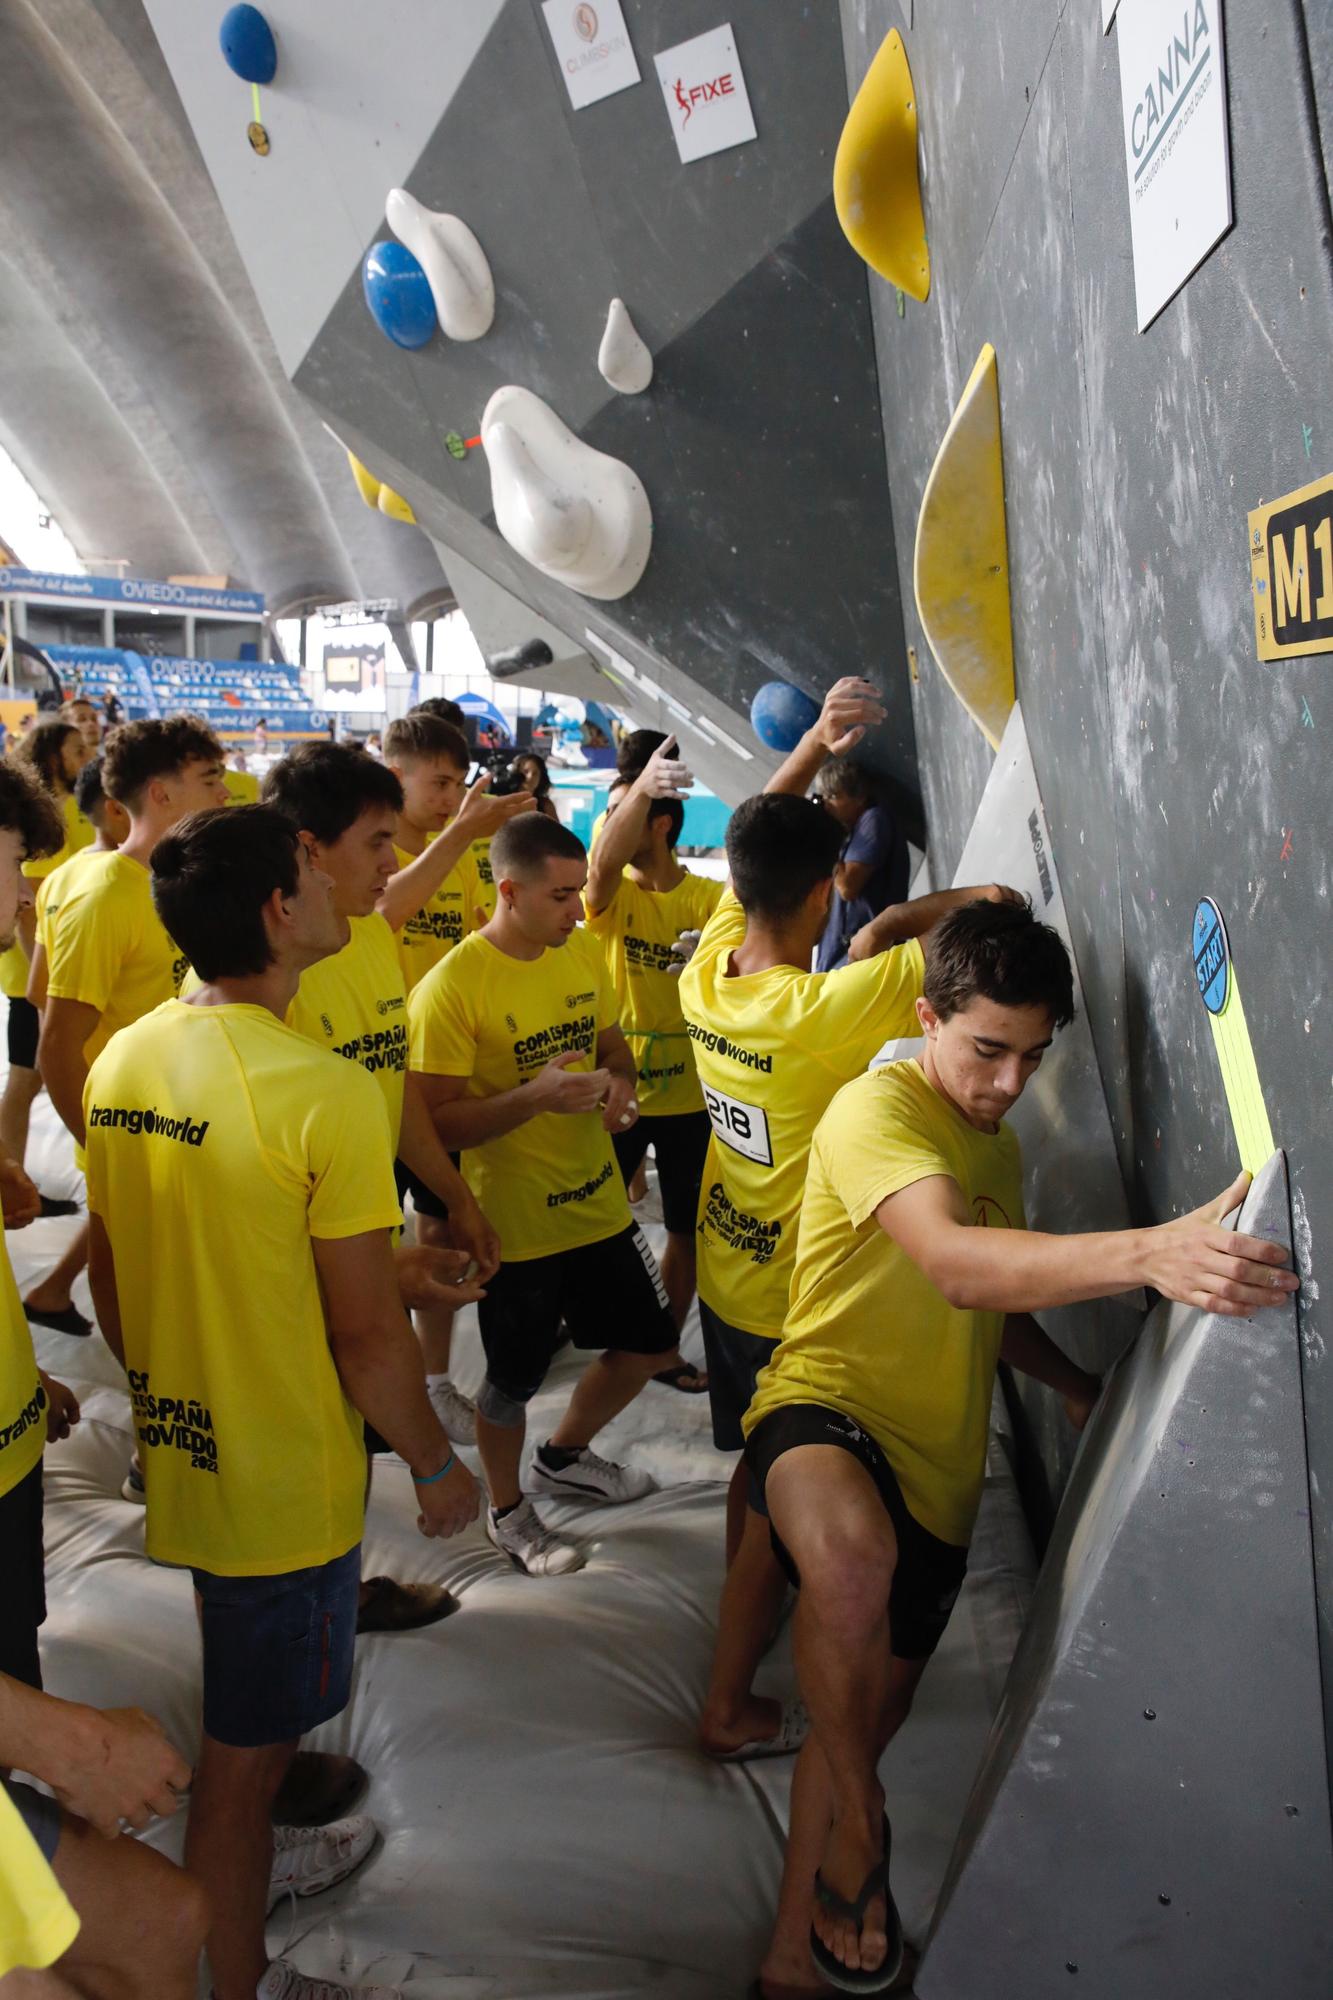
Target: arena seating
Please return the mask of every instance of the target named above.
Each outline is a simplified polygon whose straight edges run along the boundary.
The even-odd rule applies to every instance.
[[[249,734],[263,717],[274,740],[324,734],[326,717],[311,706],[294,669],[281,662],[225,661],[177,657],[150,657],[120,649],[53,646],[44,649],[69,691],[85,694],[100,705],[108,689],[118,696],[128,718],[168,715],[186,710],[203,716],[222,735]]]

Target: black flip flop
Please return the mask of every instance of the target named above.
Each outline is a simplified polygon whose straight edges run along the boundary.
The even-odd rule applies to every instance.
[[[41,1218],[61,1217],[79,1214],[83,1211],[79,1202],[73,1200],[48,1197],[44,1193],[40,1198],[40,1212]]]
[[[688,1395],[707,1393],[707,1382],[705,1373],[685,1362],[673,1368],[660,1371],[651,1376],[654,1382]]]
[[[883,1964],[872,1972],[845,1967],[831,1952],[811,1925],[810,1948],[815,1964],[825,1979],[839,1991],[858,1994],[880,1993],[891,1987],[900,1975],[904,1954],[904,1942],[900,1920],[889,1886],[891,1830],[887,1814],[883,1820],[883,1854],[867,1875],[858,1896],[850,1901],[831,1889],[817,1871],[815,1879],[815,1895],[823,1907],[833,1916],[854,1922],[860,1935],[867,1906],[878,1895],[885,1897],[888,1946]]]
[[[40,1324],[75,1337],[88,1337],[95,1331],[94,1324],[71,1305],[61,1309],[45,1309],[33,1307],[24,1301],[25,1316],[30,1324]]]

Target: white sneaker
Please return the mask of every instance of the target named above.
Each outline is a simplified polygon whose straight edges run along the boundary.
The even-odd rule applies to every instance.
[[[585,1560],[583,1553],[544,1524],[529,1500],[524,1499],[502,1518],[498,1518],[493,1508],[487,1508],[486,1529],[489,1539],[520,1570],[533,1576],[566,1574],[582,1567]]]
[[[656,1490],[656,1481],[647,1472],[606,1460],[588,1448],[583,1448],[575,1460],[558,1471],[544,1464],[539,1449],[531,1461],[530,1486],[536,1492],[567,1497],[579,1496],[612,1503],[622,1503],[639,1499]]]
[[[142,1506],[146,1506],[146,1488],[137,1450],[131,1458],[126,1476],[121,1486],[121,1494],[126,1501]]]
[[[303,1974],[283,1957],[271,1962],[256,1991],[258,2000],[403,2000],[399,1989],[377,1985],[353,1987]]]
[[[428,1396],[437,1418],[452,1443],[473,1446],[476,1442],[476,1405],[457,1388],[448,1377],[427,1378]]]
[[[302,1898],[317,1895],[345,1880],[363,1864],[375,1843],[377,1827],[369,1817],[360,1815],[334,1821],[321,1828],[273,1826],[274,1851],[269,1894],[270,1912],[287,1893]]]

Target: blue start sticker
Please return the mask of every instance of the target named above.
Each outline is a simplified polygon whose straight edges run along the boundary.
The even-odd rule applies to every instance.
[[[1210,1013],[1220,1015],[1225,1008],[1230,984],[1230,948],[1224,920],[1214,899],[1206,897],[1199,901],[1193,918],[1192,945],[1195,976],[1203,1002]]]

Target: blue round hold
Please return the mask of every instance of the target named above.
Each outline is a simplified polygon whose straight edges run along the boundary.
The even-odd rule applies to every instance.
[[[780,753],[790,752],[818,719],[820,709],[800,688],[775,680],[760,687],[751,704],[750,717],[756,735],[765,746]]]
[[[372,245],[363,262],[363,289],[367,305],[381,331],[396,344],[405,349],[418,349],[429,343],[438,321],[433,296],[424,270],[412,253],[396,240],[383,240]]]
[[[277,47],[271,27],[258,8],[248,4],[239,4],[231,7],[224,16],[219,29],[219,40],[222,53],[229,67],[247,83],[266,85],[274,79],[277,66]]]
[[[1192,952],[1196,979],[1201,996],[1209,1012],[1217,1016],[1224,1011],[1229,991],[1231,955],[1226,927],[1220,910],[1212,898],[1204,897],[1196,906],[1192,930]]]

